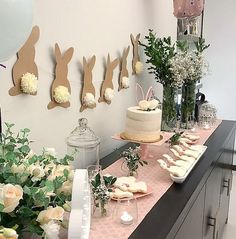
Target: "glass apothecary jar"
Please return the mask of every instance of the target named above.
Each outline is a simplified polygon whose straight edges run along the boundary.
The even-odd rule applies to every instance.
[[[80,118],[78,122],[79,124],[71,133],[67,139],[66,138],[67,148],[67,152],[69,155],[73,155],[74,158],[73,165],[75,169],[86,169],[89,165],[98,164],[99,164],[99,151],[100,139],[95,134],[88,126],[88,120],[85,118]]]
[[[204,129],[209,129],[213,127],[216,121],[217,117],[217,110],[215,106],[209,103],[205,103],[201,105],[199,111],[199,126]]]

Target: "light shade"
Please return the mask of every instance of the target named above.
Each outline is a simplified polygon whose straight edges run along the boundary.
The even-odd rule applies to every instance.
[[[176,18],[193,18],[201,15],[202,12],[204,7],[204,0],[173,0],[174,10],[174,14]]]

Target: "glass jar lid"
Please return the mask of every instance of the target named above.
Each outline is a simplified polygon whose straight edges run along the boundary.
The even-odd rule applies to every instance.
[[[91,129],[87,126],[88,124],[88,120],[85,118],[80,118],[78,121],[79,125],[74,129],[66,140],[68,146],[72,147],[85,148],[91,148],[96,147],[100,144],[100,140]]]

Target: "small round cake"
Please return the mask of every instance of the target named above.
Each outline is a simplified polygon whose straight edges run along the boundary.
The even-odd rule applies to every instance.
[[[126,127],[124,132],[120,135],[122,139],[123,139],[142,142],[149,143],[158,142],[161,138],[160,132],[161,130],[161,122],[162,112],[160,109],[156,108],[152,110],[148,109],[147,110],[143,110],[138,106],[133,106],[135,107],[130,107],[127,109],[126,118]]]

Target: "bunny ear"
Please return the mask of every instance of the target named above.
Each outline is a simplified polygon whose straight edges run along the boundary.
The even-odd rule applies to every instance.
[[[150,87],[147,92],[145,100],[146,99],[148,102],[150,100],[152,95],[153,95],[153,87]]]
[[[138,105],[139,101],[144,100],[144,92],[141,86],[139,86],[141,85],[137,83],[136,86],[136,100]],[[139,96],[141,95],[141,100]]]
[[[116,68],[119,63],[119,59],[117,58],[111,62],[111,66],[114,70]]]
[[[36,44],[36,43],[39,39],[40,34],[40,30],[38,26],[34,26],[32,29],[31,33],[29,37],[24,45],[25,46],[32,45],[32,46]]]
[[[92,70],[95,64],[96,60],[96,56],[94,54],[89,63],[89,69]]]
[[[55,47],[55,52],[56,62],[59,62],[60,61],[62,56],[61,57],[61,52],[58,44],[56,42]]]
[[[135,41],[133,34],[130,34],[130,37],[133,44]]]
[[[127,57],[129,53],[130,47],[129,45],[128,47],[124,49],[124,53],[123,54],[124,58],[128,58]]]
[[[136,37],[136,41],[138,41],[140,38],[141,34],[139,33]]]
[[[70,48],[64,53],[63,57],[63,61],[66,61],[64,62],[69,63],[73,55],[74,49],[75,48],[70,47],[72,48]]]
[[[110,54],[108,53],[107,61],[107,65],[111,64],[110,63]]]
[[[84,68],[87,64],[87,62],[85,57],[83,57],[83,66]]]

